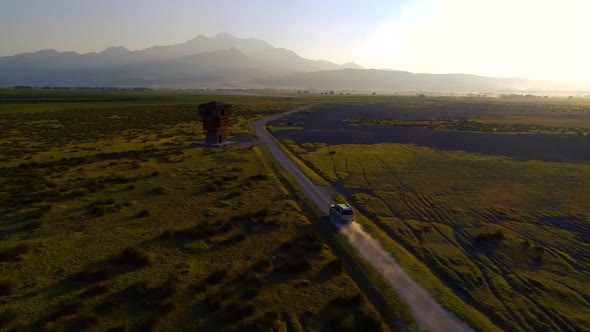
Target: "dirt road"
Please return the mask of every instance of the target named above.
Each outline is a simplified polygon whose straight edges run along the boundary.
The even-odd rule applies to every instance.
[[[355,223],[340,229],[346,236],[362,257],[372,264],[391,284],[393,288],[410,307],[414,315],[421,327],[430,331],[451,331],[455,332],[464,331],[472,331],[467,324],[463,322],[436,302],[428,292],[408,275],[390,254],[383,249],[381,245],[362,229],[359,224]],[[293,175],[301,187],[304,195],[319,207],[321,211],[328,214],[329,207],[332,202],[333,189],[314,184],[278,146],[271,136],[263,128],[269,122],[299,111],[310,109],[315,105],[311,105],[272,116],[254,123],[254,129],[261,143],[267,145],[270,151],[280,165]]]

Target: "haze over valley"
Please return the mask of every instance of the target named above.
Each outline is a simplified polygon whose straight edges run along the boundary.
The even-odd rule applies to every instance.
[[[137,86],[157,88],[197,88],[292,89],[380,91],[389,92],[398,91],[469,92],[497,92],[502,93],[559,90],[563,91],[590,90],[589,85],[558,82],[528,80],[519,78],[499,78],[462,74],[425,74],[383,69],[367,69],[353,62],[339,64],[323,60],[311,60],[300,56],[292,50],[277,48],[262,40],[253,38],[241,39],[225,33],[220,33],[212,37],[200,35],[184,43],[166,46],[153,46],[139,51],[131,51],[124,47],[110,47],[99,53],[58,52],[50,49],[0,58],[0,86],[10,87],[20,85],[41,87],[70,86],[95,87],[99,86],[130,87]]]
[[[315,331],[407,332],[588,331],[590,314],[590,45],[587,41],[589,0],[292,0],[286,1],[244,0],[21,0],[3,1],[0,7],[0,331]]]

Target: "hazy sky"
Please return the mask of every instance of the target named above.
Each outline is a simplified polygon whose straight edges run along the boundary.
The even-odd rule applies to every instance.
[[[212,36],[222,31],[238,37],[253,37],[269,41],[273,46],[288,48],[305,57],[342,62],[353,61],[370,68],[389,68],[415,72],[454,73],[459,72],[486,75],[590,82],[590,0],[368,0],[362,1],[262,0],[220,1],[181,0],[0,0],[0,56],[51,48],[61,51],[71,50],[81,52],[100,51],[109,46],[124,46],[132,50],[153,46],[180,43],[202,34]]]

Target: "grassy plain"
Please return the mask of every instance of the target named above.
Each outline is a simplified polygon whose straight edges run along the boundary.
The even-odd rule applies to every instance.
[[[201,125],[196,116],[196,104],[214,99],[234,104],[236,113],[232,126],[233,133],[251,133],[250,122],[263,116],[315,101],[301,98],[242,96],[210,96],[153,92],[135,93],[109,92],[11,91],[0,91],[0,262],[0,329],[101,330],[167,330],[180,329],[203,330],[232,329],[277,330],[390,329],[401,325],[387,326],[347,272],[351,261],[339,258],[344,249],[326,245],[322,239],[335,236],[315,226],[301,209],[305,204],[293,191],[298,190],[286,173],[270,161],[264,148],[237,145],[216,149],[195,145],[202,137]]]
[[[428,288],[441,303],[475,326],[479,324],[467,314],[470,305],[484,313],[497,325],[506,330],[554,330],[577,331],[586,329],[590,322],[590,259],[590,206],[587,198],[590,187],[590,165],[586,163],[567,163],[517,160],[505,157],[476,154],[458,151],[444,151],[407,144],[348,144],[328,145],[324,142],[300,144],[288,140],[285,145],[310,168],[341,190],[368,219],[359,219],[375,237],[379,239],[419,282]],[[560,101],[541,101],[540,105],[528,104],[528,108],[537,108],[542,112],[547,112],[542,103],[558,109]],[[460,298],[448,295],[446,286],[450,287]],[[589,106],[582,103],[577,112],[586,112]],[[443,98],[440,102],[450,109],[451,102]],[[576,107],[564,99],[563,106]],[[547,125],[559,127],[558,120]],[[518,108],[522,101],[516,101],[514,107]]]

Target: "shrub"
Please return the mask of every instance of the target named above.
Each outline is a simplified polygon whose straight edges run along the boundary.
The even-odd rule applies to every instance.
[[[216,230],[213,225],[207,224],[202,226],[190,228],[189,229],[179,230],[174,232],[170,231],[166,231],[160,236],[165,237],[175,236],[174,237],[193,239],[192,240],[202,239],[216,234]]]
[[[267,312],[263,315],[259,316],[252,320],[245,321],[238,325],[235,331],[272,331],[277,330],[277,324],[279,320],[280,315],[276,312]]]
[[[175,232],[171,230],[165,230],[165,231],[161,233],[159,237],[162,239],[166,239],[175,236],[176,232]]]
[[[339,259],[335,259],[331,261],[325,266],[329,269],[335,272],[336,272],[340,273],[344,271],[344,266],[343,262]]]
[[[147,217],[150,215],[149,211],[144,209],[145,210],[140,211],[137,215],[138,218],[142,218]]]
[[[85,303],[81,302],[75,302],[63,306],[61,309],[52,313],[45,318],[45,321],[49,321],[49,322],[57,320],[62,317],[71,315],[75,314],[81,310],[86,306]]]
[[[246,236],[244,234],[240,233],[232,235],[226,239],[221,242],[224,244],[232,244],[240,242],[244,240],[245,240]]]
[[[133,284],[126,288],[122,293],[126,299],[141,299],[147,296],[149,292],[149,288],[147,282],[143,281],[141,281]]]
[[[219,284],[227,275],[227,271],[225,270],[217,270],[219,271],[212,272],[205,280],[206,283],[211,284]]]
[[[6,309],[1,312],[0,313],[0,328],[6,327],[7,326],[11,323],[16,320],[17,316],[17,314],[14,310],[10,309]]]
[[[65,197],[70,198],[74,198],[86,196],[89,194],[89,190],[82,188],[77,188],[72,190],[65,195]]]
[[[92,215],[96,217],[99,217],[105,214],[116,211],[121,209],[121,204],[115,204],[114,199],[100,199],[102,200],[97,200],[92,203],[88,205],[88,214]]]
[[[264,278],[256,274],[249,271],[242,276],[243,282],[246,285],[258,286],[263,285],[265,281]]]
[[[299,280],[294,283],[294,287],[298,289],[302,288],[306,288],[310,286],[311,286],[311,282],[309,280],[305,279],[301,280]]]
[[[90,315],[83,315],[74,319],[70,324],[70,329],[73,331],[79,331],[87,329],[98,324],[99,320],[96,316]]]
[[[364,310],[357,316],[356,323],[356,329],[363,331],[374,331],[376,332],[383,331],[383,325],[381,321],[377,315],[373,312],[368,312]]]
[[[114,302],[109,300],[106,301],[101,303],[96,306],[94,310],[95,310],[95,312],[102,314],[109,314],[113,312]]]
[[[158,305],[174,295],[177,290],[177,280],[173,279],[169,279],[159,287],[154,288],[150,289],[146,297],[146,302],[151,303]]]
[[[104,281],[109,279],[116,275],[116,271],[110,266],[94,268],[92,268],[86,271],[79,272],[73,276],[73,279],[86,282],[93,282]]]
[[[357,293],[349,296],[345,296],[341,295],[330,301],[330,304],[335,307],[342,308],[353,307],[358,307],[362,304],[363,300],[363,296],[359,293]]]
[[[234,227],[232,223],[228,222],[224,222],[220,224],[218,224],[219,229],[218,227],[219,232],[223,232],[222,233],[230,231]]]
[[[159,187],[155,188],[149,192],[151,193],[149,194],[156,195],[161,195],[165,193],[165,188],[161,186]]]
[[[135,268],[141,268],[146,267],[151,265],[151,258],[149,254],[145,250],[134,248],[126,248],[120,255],[113,258],[112,261],[115,264],[120,265],[124,265],[129,266]]]
[[[259,291],[257,287],[248,287],[242,294],[242,298],[247,299],[251,299],[257,297],[259,293]]]
[[[0,262],[14,262],[22,260],[22,255],[29,253],[31,249],[29,245],[23,244],[22,244],[15,247],[5,249],[1,251],[0,252]]]
[[[28,230],[34,230],[39,228],[43,224],[41,220],[34,220],[24,225],[24,228]]]
[[[206,307],[210,312],[214,312],[218,311],[221,307],[221,302],[218,296],[213,295],[209,295],[204,299],[204,303]]]
[[[11,280],[4,280],[0,281],[0,296],[5,296],[13,294],[17,286],[15,282]]]
[[[537,247],[534,247],[534,261],[537,263],[542,263],[544,256],[545,251],[544,247],[539,246],[535,246]]]
[[[474,239],[478,242],[496,242],[500,241],[504,239],[504,235],[502,231],[498,230],[499,231],[491,232],[483,232],[478,234]]]
[[[51,211],[52,207],[51,205],[44,205],[40,207],[38,211],[42,214],[46,214],[47,212]]]
[[[265,208],[260,210],[232,217],[230,220],[234,222],[246,220],[262,219],[268,217],[270,214],[270,210],[267,208]]]
[[[312,266],[310,262],[306,258],[300,257],[288,257],[290,258],[275,268],[276,271],[282,273],[288,273],[297,274],[306,272],[310,270]]]
[[[252,269],[256,272],[261,273],[267,270],[272,267],[272,261],[269,259],[265,259],[255,263],[252,267]]]
[[[176,307],[177,306],[173,303],[169,302],[162,305],[158,308],[158,313],[162,315],[165,315],[173,311]]]
[[[138,326],[137,331],[145,331],[150,332],[148,331],[153,331],[160,325],[160,321],[158,318],[152,317],[154,318],[149,318],[149,319]]]
[[[93,297],[104,294],[110,289],[106,286],[102,285],[97,285],[89,288],[80,295],[87,298]]]
[[[259,181],[268,180],[271,178],[266,174],[259,174],[252,176],[247,179],[254,181]]]
[[[231,302],[224,307],[220,313],[221,320],[225,323],[232,323],[240,321],[247,317],[252,316],[255,312],[255,306],[249,303],[239,302]]]
[[[224,196],[222,199],[231,199],[239,197],[243,194],[242,193],[241,191],[233,191]]]

